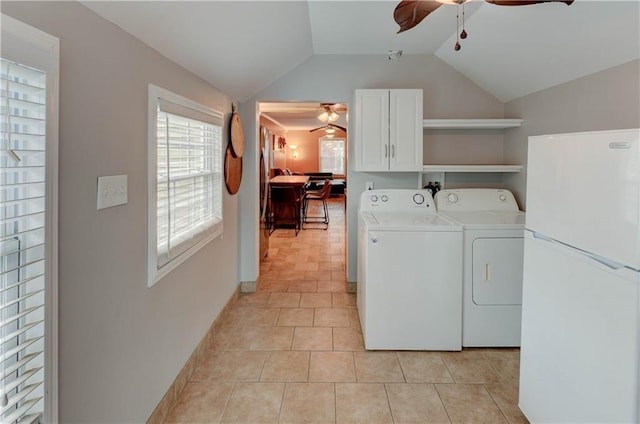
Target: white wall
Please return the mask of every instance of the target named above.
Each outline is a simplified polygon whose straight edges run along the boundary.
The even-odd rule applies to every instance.
[[[230,112],[230,99],[203,81],[76,2],[2,2],[2,12],[60,38],[60,117],[59,210],[60,388],[60,423],[144,423],[237,286],[237,197],[224,195],[224,239],[215,240],[150,289],[146,286],[147,148],[147,84],[152,83],[226,113]],[[96,211],[96,180],[99,175],[128,174],[129,204]]]
[[[241,105],[240,111],[245,124],[245,131],[253,146],[250,153],[255,160],[256,152],[256,101],[311,101],[353,103],[354,90],[358,88],[422,88],[424,92],[424,118],[470,118],[503,117],[503,104],[433,55],[404,55],[399,62],[389,61],[386,54],[380,55],[318,55],[312,57]],[[376,188],[415,188],[418,184],[417,173],[359,173],[348,170],[347,220],[348,232],[348,281],[356,281],[357,204],[366,181],[373,181]],[[243,191],[240,201],[240,232],[242,251],[240,257],[240,277],[242,281],[254,281],[258,275],[256,243],[257,231],[257,179],[255,166],[250,170],[245,167],[246,178],[243,182]],[[353,166],[354,145],[349,141],[349,168]],[[353,126],[350,122],[349,127],[353,135]]]
[[[508,163],[522,163],[526,166],[528,137],[534,135],[603,130],[631,128],[640,128],[640,61],[636,60],[535,93],[510,102],[505,105],[506,116],[518,116],[524,118],[522,127],[507,131],[505,138],[505,158]],[[526,167],[521,173],[508,176],[505,180],[506,187],[513,191],[522,206],[526,204]],[[594,193],[597,199],[599,193]]]

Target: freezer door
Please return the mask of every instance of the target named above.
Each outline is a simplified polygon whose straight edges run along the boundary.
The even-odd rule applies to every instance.
[[[529,231],[525,235],[520,386],[519,406],[531,423],[638,423],[640,332],[639,313],[639,273],[625,268],[614,270],[566,246],[532,237]]]
[[[640,269],[640,140],[640,129],[529,137],[527,180],[526,228],[545,234],[564,243],[618,262],[635,269]]]

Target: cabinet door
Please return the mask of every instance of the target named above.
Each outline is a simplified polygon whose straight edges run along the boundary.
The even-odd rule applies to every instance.
[[[390,140],[390,160],[389,171],[421,171],[423,167],[423,93],[421,89],[407,89],[405,90],[390,90],[389,96],[390,106],[389,124]]]
[[[355,90],[355,141],[356,145],[355,156],[355,171],[389,171],[389,90]]]

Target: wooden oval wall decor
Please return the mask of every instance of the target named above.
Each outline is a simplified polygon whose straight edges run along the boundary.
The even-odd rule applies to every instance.
[[[230,134],[231,143],[235,156],[239,158],[243,157],[245,146],[245,136],[240,117],[238,113],[234,112],[231,117]]]
[[[225,184],[228,191],[232,195],[237,193],[241,184],[242,174],[242,158],[235,156],[230,143],[226,150],[224,167],[225,179]]]

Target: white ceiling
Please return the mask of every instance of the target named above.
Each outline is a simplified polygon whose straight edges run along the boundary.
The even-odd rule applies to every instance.
[[[504,102],[630,61],[640,57],[640,1],[592,1],[578,0],[569,7],[563,4],[544,4],[522,7],[505,7],[485,5],[468,20],[467,31],[471,34],[462,44],[462,51],[456,52],[451,48],[455,43],[455,35],[451,36],[435,53],[439,57],[500,100]]]
[[[515,7],[497,6],[475,1],[466,5],[466,29],[469,34],[458,53],[454,51],[456,6],[443,5],[416,27],[401,34],[396,34],[398,28],[392,17],[397,1],[358,1],[300,0],[278,1],[87,1],[82,3],[163,54],[209,82],[234,99],[246,100],[314,54],[386,54],[390,50],[402,49],[405,54],[434,54],[503,102],[635,59],[640,57],[640,0],[610,1],[577,0],[570,7],[560,3]]]

